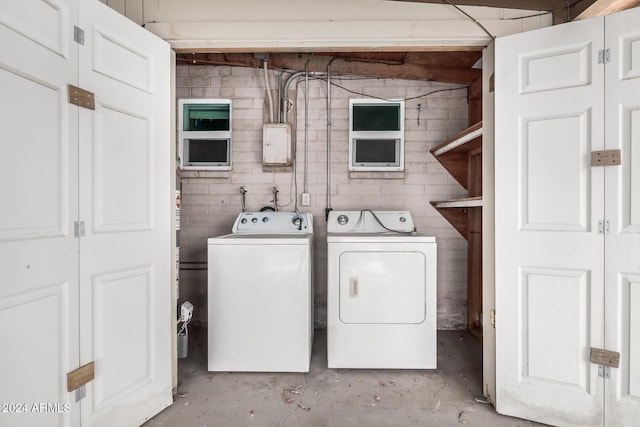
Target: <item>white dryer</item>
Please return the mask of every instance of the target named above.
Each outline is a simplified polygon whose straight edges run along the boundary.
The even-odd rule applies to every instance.
[[[236,220],[231,234],[208,239],[208,371],[308,372],[313,340],[313,234],[312,215],[307,213],[279,212],[243,212]]]
[[[435,237],[417,235],[411,214],[406,211],[364,211],[331,211],[328,218],[327,240],[328,250],[328,320],[328,368],[425,369],[436,368],[437,355],[436,302],[436,244]]]

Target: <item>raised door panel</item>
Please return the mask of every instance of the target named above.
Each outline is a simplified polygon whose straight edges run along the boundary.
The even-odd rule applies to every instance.
[[[589,314],[592,308],[589,275],[587,271],[575,271],[567,270],[522,268],[521,273],[520,288],[522,313],[519,323],[521,328],[520,335],[527,338],[520,342],[521,368],[521,382],[548,384],[588,393],[592,391],[589,363],[584,360],[584,350],[589,345]],[[562,304],[550,303],[561,300]]]
[[[127,231],[136,231],[151,230],[153,226],[154,211],[152,209],[153,193],[151,189],[154,177],[152,176],[153,152],[151,126],[151,117],[139,115],[127,110],[125,106],[110,105],[99,99],[94,116],[93,169],[93,228],[95,233],[115,233]]]
[[[520,165],[518,178],[521,186],[520,195],[521,230],[536,231],[567,231],[588,232],[590,225],[590,202],[591,178],[589,169],[585,165],[585,160],[589,157],[591,149],[590,133],[591,121],[589,110],[576,112],[564,111],[542,117],[521,117],[521,124],[519,142]]]

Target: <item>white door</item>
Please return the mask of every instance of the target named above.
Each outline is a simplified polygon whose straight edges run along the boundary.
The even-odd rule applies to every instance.
[[[139,425],[171,403],[171,345],[172,293],[171,266],[174,261],[171,250],[172,210],[175,193],[171,185],[174,157],[170,148],[170,49],[166,43],[99,2],[80,3],[80,18],[85,34],[85,41],[79,52],[79,86],[95,94],[95,111],[82,109],[80,113],[80,217],[85,223],[85,236],[80,239],[80,364],[95,361],[95,380],[87,385],[87,398],[82,401],[82,425],[129,426]]]
[[[604,235],[598,232],[598,221],[604,217],[604,169],[590,167],[590,151],[604,149],[603,117],[604,67],[598,64],[598,50],[603,48],[603,18],[598,18],[497,39],[495,70],[495,114],[496,332],[496,408],[501,413],[561,426],[589,426],[602,424],[604,387],[595,365],[590,364],[590,347],[604,347],[603,303],[604,289]]]
[[[611,62],[606,65],[606,149],[621,149],[622,166],[609,166],[605,168],[606,188],[605,219],[609,221],[609,233],[605,235],[606,274],[605,317],[605,349],[621,353],[620,369],[611,368],[611,378],[605,382],[605,419],[608,426],[625,426],[636,425],[640,419],[640,187],[640,9],[633,9],[623,13],[607,16],[605,20],[606,36],[606,47],[611,49]]]
[[[78,239],[73,237],[73,225],[78,212],[77,167],[78,146],[77,129],[77,108],[67,103],[67,84],[77,78],[77,47],[73,40],[73,25],[77,19],[77,0],[34,1],[27,7],[21,2],[0,1],[0,160],[0,274],[0,405],[0,426],[60,426],[77,425],[80,414],[72,393],[67,392],[66,373],[78,367]],[[40,403],[53,405],[41,410]]]

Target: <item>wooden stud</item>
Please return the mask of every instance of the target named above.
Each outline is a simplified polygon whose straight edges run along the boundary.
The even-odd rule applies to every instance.
[[[595,348],[591,348],[591,352],[590,359],[591,363],[615,368],[619,368],[620,358],[620,353],[602,349]]]
[[[67,374],[67,387],[68,393],[75,390],[93,380],[95,376],[95,362],[91,362]]]

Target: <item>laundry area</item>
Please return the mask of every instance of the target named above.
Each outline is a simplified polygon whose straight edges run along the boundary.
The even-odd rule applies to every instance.
[[[0,426],[6,426],[443,426],[497,426],[628,427],[640,418],[640,189],[640,9],[636,0],[325,0],[289,0],[222,2],[203,0],[32,0],[26,5],[2,2],[0,17],[0,158],[11,159],[1,170],[0,209],[0,323],[0,341],[12,344],[0,357]]]
[[[364,425],[377,426],[442,426],[531,427],[544,425],[530,421],[499,415],[482,395],[481,380],[481,343],[466,331],[439,331],[438,336],[438,368],[426,370],[384,369],[331,369],[327,367],[326,330],[316,331],[309,373],[208,372],[206,357],[206,331],[196,329],[191,335],[193,341],[190,355],[179,363],[180,382],[174,404],[146,422],[144,426],[267,426],[356,427]],[[379,352],[384,352],[385,343],[381,343]]]
[[[463,172],[466,188],[429,152],[462,134],[481,117],[481,99],[469,100],[469,87],[461,83],[347,75],[335,72],[355,57],[373,74],[383,58],[398,58],[405,53],[317,53],[297,56],[315,72],[291,72],[271,67],[290,59],[291,55],[178,55],[177,86],[179,129],[190,139],[198,136],[184,131],[190,104],[203,117],[203,108],[231,104],[233,166],[184,165],[184,147],[180,180],[180,301],[191,301],[195,310],[188,324],[189,356],[179,360],[176,403],[149,421],[147,425],[170,425],[177,420],[202,425],[435,425],[473,424],[486,425],[535,425],[528,421],[498,415],[482,392],[482,333],[467,333],[467,230],[459,231],[429,202],[482,195],[479,169]],[[272,117],[296,136],[292,147],[288,139],[279,164],[265,160],[277,140],[266,139]],[[383,144],[390,139],[392,147],[362,165],[355,162],[358,137]],[[356,123],[376,118],[387,128],[354,134]],[[470,67],[482,57],[479,51],[453,56]],[[478,68],[457,79],[472,79],[479,85],[482,74]],[[298,292],[315,289],[311,298]],[[311,239],[311,251],[300,245]],[[478,150],[479,136],[470,136]],[[314,339],[309,358],[308,338]],[[230,65],[211,61],[239,61]],[[210,407],[213,397],[222,404]]]

